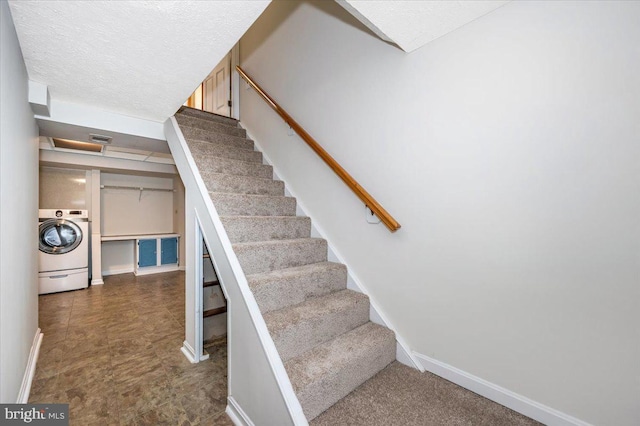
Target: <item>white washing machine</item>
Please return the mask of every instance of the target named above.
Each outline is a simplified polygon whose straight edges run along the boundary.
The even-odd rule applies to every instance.
[[[44,294],[79,289],[88,287],[89,227],[87,210],[49,209],[40,209],[39,214],[39,294]]]

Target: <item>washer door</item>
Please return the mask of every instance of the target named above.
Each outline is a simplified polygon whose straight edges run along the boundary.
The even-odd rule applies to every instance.
[[[64,219],[50,219],[39,225],[39,250],[48,254],[64,254],[73,251],[81,242],[83,237],[82,232],[75,222]]]

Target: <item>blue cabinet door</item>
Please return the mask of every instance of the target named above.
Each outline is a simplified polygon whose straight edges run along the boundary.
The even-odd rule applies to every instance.
[[[170,264],[174,264],[178,262],[177,251],[177,237],[171,238],[165,238],[161,239],[161,265]]]
[[[156,239],[148,239],[144,240],[138,240],[138,266],[140,267],[155,266],[157,263],[157,244]]]

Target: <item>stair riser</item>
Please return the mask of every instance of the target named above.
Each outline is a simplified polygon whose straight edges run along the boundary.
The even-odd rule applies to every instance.
[[[246,138],[246,130],[235,126],[231,126],[216,122],[206,120],[190,116],[180,114],[175,117],[180,125],[181,126],[185,126],[203,129],[208,131],[222,133],[242,138]]]
[[[262,153],[257,151],[251,151],[243,149],[239,149],[234,147],[215,143],[190,140],[186,140],[193,157],[196,158],[200,156],[213,156],[248,162],[262,163]]]
[[[238,126],[238,121],[234,119],[198,110],[187,108],[181,108],[178,112],[179,115],[182,115],[194,117],[227,125],[232,126]]]
[[[369,301],[366,296],[358,294],[358,297],[349,297],[338,301],[334,300],[320,311],[313,300],[305,304],[274,312],[265,315],[265,320],[270,331],[275,344],[283,362],[290,360],[317,346],[366,323],[369,319]],[[314,313],[304,309],[307,304],[315,304]],[[292,321],[283,328],[280,323],[284,320]],[[282,318],[281,312],[288,312],[289,316]]]
[[[251,274],[270,271],[314,263],[326,261],[327,255],[327,245],[325,240],[307,239],[305,240],[288,241],[282,244],[277,244],[266,243],[262,244],[250,243],[240,243],[233,246],[235,252],[246,275]]]
[[[347,280],[347,270],[344,265],[334,264],[330,267],[317,270],[304,274],[292,274],[286,275],[280,274],[267,279],[257,276],[248,276],[247,279],[262,313],[266,313],[301,303],[311,298],[325,295],[346,288]]]
[[[267,179],[273,179],[273,170],[272,166],[262,164],[254,162],[248,162],[219,157],[205,156],[207,157],[199,156],[194,158],[203,179],[213,173],[223,173],[231,175],[244,176],[249,176]]]
[[[275,181],[267,179],[256,178],[244,176],[237,176],[222,174],[210,174],[208,178],[204,180],[209,192],[262,195],[279,196],[284,196],[284,183],[281,181]]]
[[[191,127],[181,126],[180,128],[185,138],[195,140],[210,142],[242,149],[250,150],[254,150],[254,144],[251,140],[221,133],[212,132],[210,131]]]
[[[311,223],[310,219],[306,217],[269,217],[265,218],[261,217],[257,218],[249,217],[223,217],[222,222],[232,243],[275,240],[307,238],[310,237]]]
[[[260,197],[247,195],[237,194],[210,193],[210,196],[219,215],[224,216],[240,215],[257,216],[294,216],[296,213],[296,202],[294,198],[288,197]]]
[[[349,359],[349,362],[343,364],[338,368],[329,370],[318,381],[311,383],[303,389],[297,389],[296,393],[303,409],[304,414],[308,420],[312,420],[321,413],[346,396],[356,388],[383,369],[395,359],[396,345],[393,333],[389,331],[384,338],[368,342],[369,348],[358,356]]]

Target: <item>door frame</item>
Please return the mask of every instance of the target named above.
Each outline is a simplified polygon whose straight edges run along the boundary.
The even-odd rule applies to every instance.
[[[239,74],[236,69],[236,66],[239,65],[240,57],[240,51],[239,53],[240,46],[239,41],[231,50],[231,63],[230,76],[231,92],[230,96],[231,100],[231,118],[239,120],[240,118],[240,78]]]

